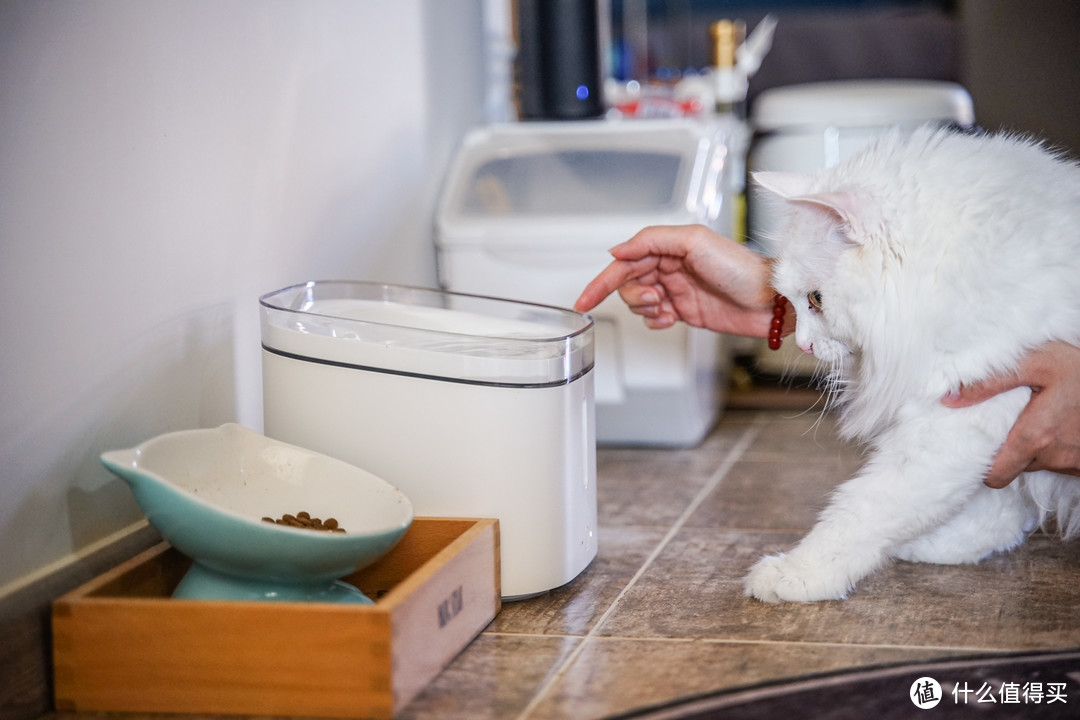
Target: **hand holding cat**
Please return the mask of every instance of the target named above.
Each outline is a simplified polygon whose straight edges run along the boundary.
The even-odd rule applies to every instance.
[[[942,401],[949,407],[967,407],[984,401],[998,394],[1017,387],[1030,386],[1033,391],[1030,401],[1017,420],[994,460],[985,482],[989,487],[1000,488],[1007,486],[1020,473],[1025,471],[1048,470],[1080,476],[1080,348],[1067,343],[1058,341],[1049,343],[1028,355],[1015,374],[994,378],[972,386],[961,388],[960,394],[951,394]]]
[[[770,266],[764,257],[701,225],[648,227],[610,251],[615,260],[587,286],[575,304],[576,311],[587,312],[616,290],[633,312],[643,317],[647,326],[656,329],[668,328],[680,320],[690,325],[730,334],[766,338],[771,321],[773,291],[769,285]],[[793,325],[794,318],[789,313],[789,324]]]

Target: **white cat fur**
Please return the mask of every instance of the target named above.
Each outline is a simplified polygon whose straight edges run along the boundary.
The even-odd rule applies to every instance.
[[[813,601],[845,598],[855,583],[893,558],[932,563],[974,563],[994,552],[1012,549],[1052,515],[1064,536],[1080,534],[1080,479],[1044,472],[1026,473],[1003,490],[989,489],[981,483],[1001,443],[1031,395],[1028,388],[1015,389],[967,409],[949,409],[940,404],[946,392],[1015,369],[1026,352],[1054,339],[1080,345],[1080,168],[1028,139],[1005,135],[970,135],[923,127],[906,139],[894,131],[846,162],[813,176],[757,172],[755,182],[781,199],[789,218],[775,249],[774,285],[797,309],[796,343],[832,368],[829,383],[839,402],[842,433],[869,446],[866,466],[837,489],[813,529],[789,552],[760,559],[744,581],[747,594],[766,601]],[[822,310],[811,308],[808,292],[821,291]]]

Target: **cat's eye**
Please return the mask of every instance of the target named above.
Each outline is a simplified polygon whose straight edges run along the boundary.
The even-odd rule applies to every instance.
[[[822,308],[822,295],[819,290],[815,290],[808,293],[807,297],[812,309],[821,310]]]

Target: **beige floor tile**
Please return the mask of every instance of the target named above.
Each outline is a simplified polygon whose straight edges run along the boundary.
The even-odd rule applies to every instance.
[[[530,713],[529,720],[589,720],[702,693],[752,684],[780,677],[791,677],[848,668],[901,662],[945,656],[947,651],[787,644],[738,644],[696,641],[607,638],[591,642]]]
[[[778,457],[789,460],[794,459],[810,462],[827,460],[838,455],[858,455],[862,452],[857,444],[839,438],[837,417],[832,413],[825,412],[787,413],[773,412],[760,414],[754,419],[763,426],[755,441],[743,456],[745,460],[767,459]]]
[[[489,627],[488,631],[534,634],[580,635],[588,632],[603,613],[608,609],[665,535],[665,528],[632,528],[602,527],[599,532],[599,545],[597,557],[583,573],[570,583],[538,597],[504,604],[503,609]]]
[[[861,583],[848,600],[810,604],[766,604],[743,596],[742,577],[761,554],[791,545],[800,537],[794,534],[750,533],[687,527],[669,545],[627,594],[599,632],[611,636],[690,638],[782,642],[801,642],[1007,650],[1080,646],[1080,546],[1039,536],[1012,553],[991,558],[976,566],[942,566],[896,562]]]
[[[670,527],[679,517],[705,484],[715,468],[715,464],[702,462],[691,454],[680,451],[666,451],[662,456],[656,451],[621,450],[607,453],[598,459],[598,520],[600,527],[635,526]]]
[[[778,457],[737,462],[687,521],[687,525],[715,528],[784,530],[807,530],[814,524],[820,511],[827,504],[830,492],[835,486],[851,477],[858,468],[859,460],[849,454],[836,454],[827,458],[810,461],[794,458],[782,459]]]
[[[431,684],[400,713],[395,716],[395,720],[498,720],[518,717],[580,640],[573,638],[506,635],[485,633],[480,636],[457,657]]]
[[[622,526],[657,526],[670,527],[713,475],[746,431],[748,423],[728,423],[720,424],[701,445],[692,449],[626,448],[601,448],[597,455],[598,519],[601,527]]]

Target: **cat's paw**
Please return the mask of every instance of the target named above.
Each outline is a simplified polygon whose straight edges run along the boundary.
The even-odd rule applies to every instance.
[[[790,555],[782,554],[764,557],[753,566],[744,581],[745,594],[766,602],[812,602],[825,600],[844,599],[850,588],[848,582],[831,579],[824,568],[792,559]]]

